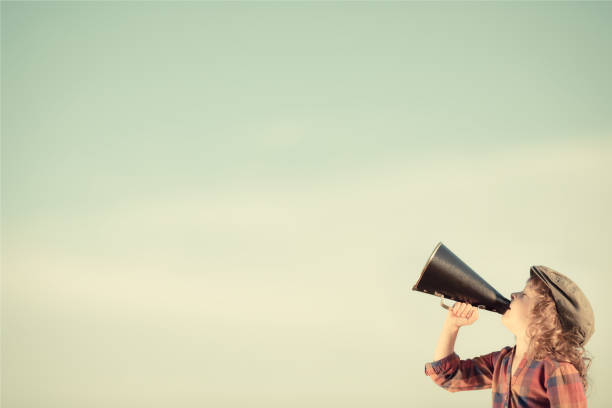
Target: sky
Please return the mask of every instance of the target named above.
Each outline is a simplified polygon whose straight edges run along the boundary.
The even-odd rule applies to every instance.
[[[593,357],[589,406],[604,406],[612,359],[606,349],[612,330],[607,315],[612,259],[612,80],[612,3],[599,2],[1,2],[1,201],[2,241],[1,304],[1,405],[5,407],[329,407],[480,406],[491,402],[490,390],[448,393],[424,375],[424,363],[431,361],[446,313],[435,297],[411,290],[436,243],[442,242],[505,296],[523,288],[531,265],[545,264],[574,279],[589,298],[595,313],[595,333],[586,348]],[[475,324],[461,330],[454,350],[464,359],[515,344],[497,313],[483,311]]]

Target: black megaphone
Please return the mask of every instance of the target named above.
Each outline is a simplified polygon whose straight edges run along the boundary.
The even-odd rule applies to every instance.
[[[479,308],[502,314],[509,308],[510,301],[503,296],[460,259],[443,244],[439,242],[425,265],[419,279],[412,289],[413,290],[441,297],[441,305],[448,310],[449,307],[443,303],[444,298],[460,302],[468,303]]]

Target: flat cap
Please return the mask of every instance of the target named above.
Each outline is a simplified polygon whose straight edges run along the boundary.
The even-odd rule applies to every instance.
[[[546,266],[539,265],[530,267],[530,272],[531,276],[535,275],[539,278],[550,288],[563,328],[567,330],[577,326],[583,337],[581,345],[585,345],[594,332],[594,314],[590,303],[582,291],[574,282],[564,275]]]

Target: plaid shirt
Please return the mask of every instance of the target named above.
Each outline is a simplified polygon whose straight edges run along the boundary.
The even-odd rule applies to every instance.
[[[453,353],[441,359],[425,365],[425,374],[431,377],[436,384],[451,392],[492,388],[492,394],[493,408],[527,407],[578,408],[583,408],[588,405],[579,373],[572,364],[548,359],[542,360],[528,360],[524,357],[513,376],[511,372],[515,347],[504,347],[502,350],[462,361],[457,354]]]

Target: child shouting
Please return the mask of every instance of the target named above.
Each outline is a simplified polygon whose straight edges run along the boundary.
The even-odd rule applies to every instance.
[[[454,351],[454,344],[460,327],[474,323],[478,318],[478,309],[466,303],[455,303],[448,313],[434,353],[434,361],[425,365],[425,372],[437,384],[451,392],[492,388],[492,404],[493,408],[528,407],[582,408],[587,406],[585,392],[587,385],[586,375],[591,359],[585,355],[584,346],[594,332],[594,315],[590,303],[575,283],[565,276],[547,266],[531,266],[530,276],[523,291],[511,295],[510,308],[502,315],[502,322],[516,337],[515,347],[506,346],[501,350],[462,361]]]

